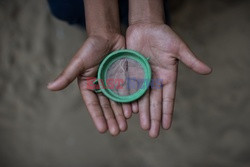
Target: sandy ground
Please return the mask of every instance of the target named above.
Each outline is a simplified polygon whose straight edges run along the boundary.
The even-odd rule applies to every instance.
[[[96,130],[82,102],[76,83],[65,90],[57,93],[49,92],[46,88],[46,83],[60,72],[85,39],[85,33],[79,29],[57,20],[51,16],[45,0],[0,0],[0,167],[19,167],[72,166],[111,167],[115,166],[126,167],[130,166],[185,167],[207,166],[245,167],[250,166],[250,94],[249,90],[250,52],[250,2],[246,0],[236,1],[231,0],[209,1],[192,0],[185,2],[172,13],[173,19],[173,27],[185,40],[199,57],[213,67],[214,71],[212,75],[206,77],[195,74],[180,64],[176,105],[173,127],[168,131],[161,131],[160,137],[156,139],[150,139],[147,134],[139,128],[138,116],[134,115],[129,121],[129,130],[115,138],[107,134],[101,135]]]

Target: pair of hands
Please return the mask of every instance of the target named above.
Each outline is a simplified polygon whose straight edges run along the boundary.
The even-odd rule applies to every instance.
[[[136,23],[129,26],[126,33],[126,40],[121,34],[115,33],[108,33],[104,35],[89,36],[83,45],[79,50],[65,69],[56,80],[48,84],[48,89],[56,91],[66,88],[71,82],[77,78],[82,97],[98,131],[104,134],[108,129],[111,135],[117,135],[122,131],[126,131],[127,127],[126,119],[131,118],[132,112],[136,113],[139,112],[140,116],[140,124],[143,130],[148,130],[151,137],[157,137],[159,134],[160,128],[169,129],[171,125],[174,107],[175,94],[179,60],[182,62],[194,71],[200,74],[208,74],[212,71],[208,66],[196,58],[184,42],[165,24],[151,23]],[[139,52],[146,57],[150,58],[149,64],[150,63],[152,70],[152,79],[161,79],[163,87],[160,89],[149,89],[145,95],[137,101],[129,104],[120,104],[110,100],[100,93],[96,94],[94,91],[87,89],[88,77],[96,77],[99,64],[110,52],[124,48],[134,50]]]

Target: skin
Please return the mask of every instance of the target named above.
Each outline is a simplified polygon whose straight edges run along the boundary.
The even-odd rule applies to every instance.
[[[154,89],[150,89],[138,102],[134,102],[133,105],[138,107],[140,116],[140,122],[142,129],[149,131],[149,137],[155,138],[159,135],[160,127],[161,126],[165,129],[169,129],[171,125],[173,113],[178,69],[178,62],[181,61],[191,69],[200,74],[207,74],[211,73],[211,68],[206,65],[195,57],[195,56],[188,47],[172,29],[164,23],[164,12],[162,0],[129,0],[130,7],[129,16],[129,27],[126,33],[126,44],[128,49],[135,50],[150,58],[150,63],[152,70],[152,79],[160,79],[162,82],[162,88]]]
[[[118,135],[120,131],[126,131],[127,127],[126,117],[127,118],[131,117],[132,111],[132,104],[124,104],[122,105],[108,99],[103,94],[96,94],[94,91],[87,88],[89,77],[96,77],[99,64],[110,52],[125,48],[125,38],[121,35],[119,17],[118,4],[118,0],[84,0],[86,21],[86,28],[88,37],[82,46],[74,56],[69,64],[59,76],[53,81],[48,84],[47,88],[55,92],[65,88],[73,81],[77,78],[81,94],[83,99],[97,129],[101,133],[105,133],[108,129],[111,135]]]
[[[140,116],[140,122],[142,129],[149,131],[149,135],[154,138],[158,136],[161,126],[165,129],[169,129],[171,125],[173,112],[179,59],[181,61],[194,71],[200,74],[209,74],[212,69],[196,58],[189,48],[171,28],[164,24],[164,12],[162,0],[129,0],[129,26],[126,33],[126,46],[125,43],[125,38],[121,35],[118,8],[118,0],[84,0],[85,5],[86,27],[88,37],[82,46],[74,56],[69,64],[55,80],[48,84],[48,89],[55,91],[61,90],[67,87],[71,82],[77,78],[81,94],[95,125],[99,132],[103,133],[108,130],[114,136],[127,129],[127,125],[126,118],[131,117],[132,111],[135,113],[139,112]],[[149,62],[151,66],[153,79],[161,79],[163,87],[159,89],[149,89],[147,93],[140,99],[130,104],[119,104],[106,98],[101,94],[96,94],[94,91],[87,88],[89,77],[96,77],[99,64],[110,52],[125,48],[135,50],[150,58]]]

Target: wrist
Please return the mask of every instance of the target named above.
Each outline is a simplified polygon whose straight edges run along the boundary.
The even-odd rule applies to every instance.
[[[129,22],[129,26],[133,25],[142,24],[165,24],[164,20],[160,20],[159,18],[159,20],[152,18],[153,19],[149,18],[142,18],[138,19],[133,19]]]
[[[100,27],[96,27],[92,28],[90,25],[89,28],[86,28],[87,36],[100,36],[106,38],[110,38],[108,37],[114,36],[120,34],[121,34],[120,27],[118,28],[119,27],[115,27],[112,25],[100,25]]]
[[[84,0],[85,9],[86,23],[86,29],[88,36],[95,35],[99,35],[104,36],[108,34],[115,34],[120,33],[120,26],[119,15],[118,4],[118,0]]]
[[[131,25],[141,23],[147,23],[152,24],[150,23],[159,24],[164,24],[165,20],[164,11],[164,7],[163,0],[130,0],[129,3],[129,24]]]

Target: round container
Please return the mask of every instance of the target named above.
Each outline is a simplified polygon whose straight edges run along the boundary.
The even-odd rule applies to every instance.
[[[119,50],[111,53],[102,61],[99,67],[98,71],[97,78],[93,83],[99,85],[99,89],[95,90],[98,93],[102,92],[105,96],[114,101],[122,103],[128,103],[136,100],[143,96],[147,90],[149,86],[151,79],[151,70],[150,66],[148,62],[149,58],[145,58],[144,56],[137,52],[132,50]]]

